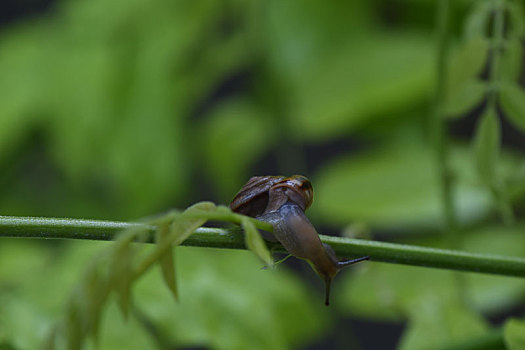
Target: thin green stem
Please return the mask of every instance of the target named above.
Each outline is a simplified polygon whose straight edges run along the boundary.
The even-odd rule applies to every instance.
[[[462,251],[438,249],[399,244],[328,236],[320,235],[322,241],[331,245],[337,255],[346,257],[357,256],[369,256],[372,261],[419,266],[521,277],[525,277],[525,258],[471,253]],[[0,216],[0,237],[18,237],[103,240],[113,240],[123,229],[139,227],[150,233],[152,243],[155,227],[151,225],[110,221],[86,220]],[[184,241],[182,245],[204,247],[236,249],[246,249],[243,235],[240,229],[198,228],[188,239]],[[273,251],[286,251],[279,243],[267,243]],[[268,224],[254,220],[259,228]]]
[[[488,83],[489,89],[488,103],[487,108],[491,109],[495,109],[498,95],[500,74],[501,57],[504,44],[504,6],[501,0],[493,0],[494,14],[494,18],[492,32],[493,32],[491,41],[492,51],[491,60],[489,70],[489,79]]]
[[[461,249],[462,245],[461,238],[459,235],[459,227],[454,204],[453,191],[453,179],[449,162],[449,143],[444,112],[445,98],[447,94],[447,80],[446,61],[448,56],[449,42],[449,32],[450,0],[439,0],[437,4],[436,22],[437,26],[437,51],[436,74],[436,84],[434,114],[431,123],[434,136],[434,147],[436,158],[437,171],[439,179],[439,186],[441,194],[441,204],[444,220],[444,232],[449,248],[454,249]],[[465,288],[466,282],[462,275],[456,275],[456,291],[461,300],[467,303]]]
[[[492,52],[489,70],[488,90],[489,90],[488,96],[487,109],[496,110],[497,102],[499,91],[502,51],[504,48],[504,31],[505,21],[504,16],[505,6],[502,0],[493,0],[494,18],[492,32],[492,38],[491,42]],[[510,225],[515,222],[515,216],[506,191],[505,185],[501,183],[493,183],[490,187],[502,219],[505,224]]]
[[[441,0],[437,2],[437,15],[438,45],[437,50],[436,79],[435,108],[432,120],[432,128],[434,135],[436,161],[438,169],[439,183],[441,191],[441,201],[443,210],[445,225],[445,231],[451,248],[459,248],[461,245],[457,234],[458,222],[455,212],[453,197],[453,189],[451,172],[449,166],[449,145],[443,109],[446,92],[446,60],[448,53],[450,4],[450,0]]]

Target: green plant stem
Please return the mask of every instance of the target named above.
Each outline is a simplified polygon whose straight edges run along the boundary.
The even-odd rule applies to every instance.
[[[504,3],[500,0],[493,0],[494,14],[494,18],[492,31],[493,33],[491,42],[492,52],[489,70],[489,79],[488,83],[489,91],[487,109],[495,109],[498,95],[500,74],[501,56],[504,43]]]
[[[436,84],[434,112],[431,119],[431,124],[433,133],[434,145],[439,186],[441,194],[441,204],[444,220],[444,232],[448,247],[452,249],[461,249],[462,245],[461,238],[459,234],[459,227],[454,204],[453,191],[453,179],[449,162],[449,143],[446,125],[446,120],[444,111],[445,99],[447,92],[447,80],[446,61],[448,56],[449,40],[449,32],[450,0],[441,0],[437,2],[436,22],[437,28],[437,43]],[[455,285],[457,294],[464,303],[467,304],[467,299],[465,289],[466,282],[462,275],[455,275]]]
[[[438,268],[521,277],[525,277],[525,258],[471,253],[462,251],[438,249],[399,244],[328,236],[320,235],[322,241],[331,245],[338,256],[346,257],[367,256],[373,261]],[[136,227],[142,227],[151,234],[151,243],[153,240],[154,226],[144,224],[93,220],[82,220],[59,218],[45,218],[0,216],[0,237],[16,237],[54,239],[114,240],[117,234],[124,229]],[[181,245],[204,247],[238,249],[245,249],[244,236],[237,227],[228,229],[214,228],[199,228]],[[268,242],[269,247],[275,251],[285,251],[281,244]],[[267,227],[267,223],[255,221],[258,227]]]
[[[457,233],[458,223],[454,208],[452,178],[448,160],[449,158],[449,145],[443,109],[446,93],[446,60],[448,53],[448,43],[449,39],[448,28],[449,26],[450,0],[442,0],[437,2],[437,20],[438,40],[436,70],[436,79],[435,108],[432,120],[432,130],[434,134],[434,145],[436,156],[436,161],[438,169],[439,183],[441,191],[441,201],[443,210],[445,225],[445,232],[447,235],[448,243],[451,248],[458,249],[461,245]]]
[[[500,0],[493,0],[494,14],[494,18],[492,30],[492,38],[491,42],[492,52],[489,71],[487,109],[497,110],[496,108],[499,91],[502,51],[504,47],[504,28],[505,24],[504,13],[504,2]],[[503,221],[507,225],[512,225],[515,221],[515,216],[507,194],[507,189],[503,183],[493,183],[491,186],[491,191]]]

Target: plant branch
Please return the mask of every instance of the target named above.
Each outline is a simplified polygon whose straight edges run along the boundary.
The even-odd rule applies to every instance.
[[[494,10],[493,31],[491,43],[492,49],[492,53],[489,68],[489,79],[488,83],[489,87],[488,104],[487,109],[496,109],[497,98],[499,90],[500,71],[502,52],[504,45],[504,2],[497,0],[493,1]]]
[[[458,227],[454,206],[452,177],[449,162],[449,142],[446,127],[446,120],[444,112],[445,97],[447,93],[446,88],[446,61],[448,54],[449,28],[450,4],[450,0],[442,0],[437,3],[438,8],[436,14],[438,47],[437,48],[436,75],[435,108],[431,120],[436,157],[436,161],[439,179],[439,183],[441,194],[441,202],[444,218],[445,229],[450,247],[456,249],[460,248],[461,244],[457,231]]]
[[[487,110],[493,110],[497,112],[497,102],[499,90],[503,49],[505,40],[504,36],[505,20],[504,16],[505,6],[503,1],[497,0],[493,0],[494,16],[492,29],[491,52],[491,59],[489,65],[489,69]],[[503,183],[491,183],[490,188],[501,215],[503,222],[508,225],[512,225],[515,221],[515,216],[507,194],[507,190]]]
[[[525,258],[472,253],[461,251],[439,249],[391,243],[328,236],[320,235],[322,241],[332,246],[337,255],[346,257],[357,256],[368,256],[373,261],[465,271],[521,277],[525,277]],[[118,233],[125,229],[136,227],[142,227],[151,234],[152,243],[155,226],[138,223],[132,223],[109,221],[45,218],[0,216],[0,237],[11,237],[104,240],[114,240]],[[244,237],[240,229],[234,228],[208,228],[204,227],[197,230],[181,245],[216,248],[245,249]],[[286,251],[279,243],[266,242],[273,251]],[[254,220],[257,227],[267,228],[267,223]]]
[[[450,20],[451,4],[450,0],[442,0],[437,2],[436,20],[437,34],[437,45],[435,101],[434,112],[431,118],[431,124],[433,136],[435,156],[441,200],[441,205],[444,221],[444,237],[447,242],[448,248],[455,249],[462,249],[462,242],[459,232],[459,228],[458,221],[454,204],[454,189],[453,178],[450,166],[450,159],[449,140],[445,115],[444,111],[445,101],[445,96],[447,96],[447,61],[449,46],[449,24]],[[466,282],[463,276],[459,275],[455,275],[455,286],[457,293],[461,300],[466,304],[466,297],[465,288]]]

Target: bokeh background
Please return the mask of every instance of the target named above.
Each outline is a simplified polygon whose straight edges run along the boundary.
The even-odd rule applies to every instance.
[[[226,204],[251,175],[304,174],[312,180],[316,197],[308,215],[322,233],[443,247],[443,220],[430,123],[436,76],[435,0],[284,1],[194,0],[34,0],[30,1],[2,0],[0,7],[0,214],[130,220],[205,200]],[[368,262],[340,273],[333,287],[332,306],[325,308],[322,302],[323,285],[306,263],[288,261],[276,271],[261,270],[260,262],[248,252],[178,247],[177,264],[181,302],[176,305],[155,269],[134,288],[135,313],[125,322],[113,302],[105,312],[100,349],[197,348],[242,349],[423,349],[427,344],[445,343],[485,334],[507,317],[524,314],[525,281],[511,278],[462,274],[468,307],[458,299],[452,272]],[[66,299],[88,263],[107,243],[1,239],[0,244],[0,349],[36,349],[63,310]],[[455,201],[465,250],[525,256],[525,240],[523,220],[525,177],[524,133],[502,119],[503,149],[498,170],[508,186],[517,220],[513,225],[502,225],[489,190],[481,184],[475,171],[471,143],[474,129],[485,102],[481,99],[463,109],[449,124]],[[464,47],[466,25],[475,1],[453,1],[451,24],[452,49]],[[477,59],[467,55],[464,64]]]

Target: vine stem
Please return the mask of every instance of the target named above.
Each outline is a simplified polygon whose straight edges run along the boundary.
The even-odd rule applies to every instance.
[[[499,86],[501,58],[502,51],[504,44],[504,5],[502,1],[498,0],[494,0],[493,3],[494,10],[493,31],[491,43],[492,49],[492,57],[489,68],[489,94],[488,98],[487,109],[496,109]]]
[[[499,91],[501,65],[502,53],[505,41],[504,34],[505,21],[504,14],[504,9],[505,3],[501,0],[493,0],[494,16],[492,31],[493,33],[491,43],[492,51],[491,60],[489,66],[488,94],[487,105],[487,110],[492,110],[496,111],[497,107],[497,102]],[[515,224],[515,216],[507,194],[507,190],[503,183],[493,183],[490,187],[493,195],[498,206],[503,222],[508,225]]]
[[[451,4],[450,0],[441,0],[437,2],[436,20],[437,32],[437,47],[435,101],[434,112],[431,119],[431,124],[433,135],[434,146],[439,188],[441,193],[441,204],[444,221],[444,237],[447,242],[448,247],[452,249],[462,249],[462,242],[459,232],[459,228],[458,221],[454,204],[453,179],[449,162],[449,140],[447,132],[445,115],[444,110],[445,101],[447,94],[447,72],[446,68],[449,45],[449,25],[451,8]],[[466,281],[462,275],[456,274],[455,277],[456,282],[455,287],[457,294],[464,304],[468,304],[467,296],[465,291]]]
[[[322,241],[331,245],[337,255],[346,257],[369,256],[372,261],[419,266],[474,272],[521,277],[525,277],[525,258],[472,253],[462,251],[439,249],[408,245],[319,235]],[[130,228],[142,228],[152,236],[149,242],[153,242],[155,226],[138,223],[132,223],[109,221],[69,219],[64,218],[21,217],[0,216],[0,237],[15,237],[24,238],[108,240],[113,240],[122,230]],[[215,248],[246,249],[242,232],[237,227],[231,228],[213,228],[203,227],[196,230],[182,245]],[[266,242],[271,250],[285,252],[284,248],[278,243]],[[259,228],[267,228],[267,223],[254,220]]]
[[[450,1],[448,0],[439,1],[436,15],[438,44],[437,49],[436,76],[435,108],[432,120],[432,130],[434,133],[434,137],[436,157],[436,162],[438,169],[439,181],[445,225],[445,229],[449,242],[450,247],[457,249],[461,246],[457,231],[458,226],[454,208],[452,178],[448,163],[449,153],[449,144],[446,129],[445,118],[443,109],[446,93],[446,61],[448,53],[448,44],[449,38],[448,29],[449,25]]]

